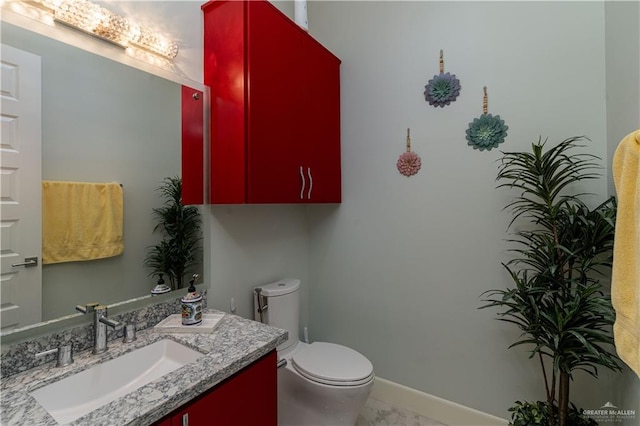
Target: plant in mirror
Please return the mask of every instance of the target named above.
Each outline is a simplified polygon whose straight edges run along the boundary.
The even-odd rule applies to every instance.
[[[201,218],[199,210],[194,206],[185,206],[182,202],[182,178],[177,177],[166,177],[157,189],[164,201],[163,205],[153,209],[153,215],[157,221],[154,231],[158,231],[162,234],[163,238],[159,243],[149,248],[144,263],[147,268],[151,269],[150,276],[159,275],[159,282],[165,275],[168,279],[172,291],[183,287],[184,277],[187,273],[194,273],[193,269],[198,263],[200,256],[200,243],[202,239],[201,228]]]

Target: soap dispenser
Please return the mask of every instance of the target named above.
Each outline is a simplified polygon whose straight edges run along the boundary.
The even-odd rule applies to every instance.
[[[195,282],[199,275],[198,274],[194,274],[190,283],[186,296],[181,299],[182,307],[182,325],[196,325],[202,323],[202,295],[197,292],[195,286]]]
[[[160,272],[159,277],[157,284],[151,291],[151,294],[155,296],[156,295],[163,294],[168,292],[172,289],[167,285],[165,283],[162,272],[161,274]]]

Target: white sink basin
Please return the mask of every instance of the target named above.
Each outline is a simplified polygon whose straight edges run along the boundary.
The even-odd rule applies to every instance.
[[[88,369],[38,389],[30,393],[59,424],[66,424],[128,393],[137,389],[166,374],[194,361],[204,355],[167,338],[140,348],[108,361],[96,365]]]

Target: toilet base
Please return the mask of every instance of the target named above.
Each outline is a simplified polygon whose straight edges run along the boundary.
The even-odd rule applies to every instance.
[[[370,382],[356,386],[333,386],[312,382],[299,375],[290,364],[278,370],[278,426],[354,426],[361,411],[373,387],[373,378]]]

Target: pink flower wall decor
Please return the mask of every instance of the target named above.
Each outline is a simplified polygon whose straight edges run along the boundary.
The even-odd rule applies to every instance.
[[[410,140],[410,130],[408,127],[407,131],[406,148],[406,152],[402,153],[399,157],[397,161],[397,168],[399,172],[403,175],[408,177],[417,174],[421,167],[421,160],[417,153],[411,151]]]

